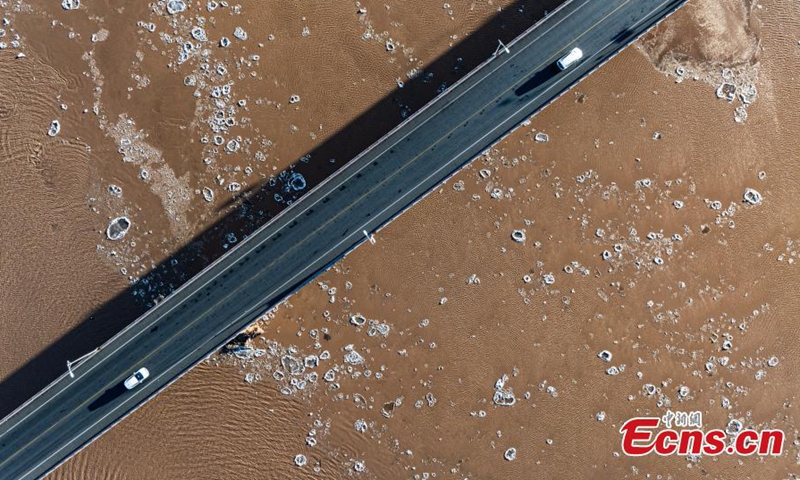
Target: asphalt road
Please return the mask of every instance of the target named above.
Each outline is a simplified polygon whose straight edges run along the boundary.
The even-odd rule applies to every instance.
[[[571,0],[509,45],[510,52],[492,58],[376,143],[267,224],[108,342],[96,354],[75,368],[75,378],[62,377],[0,422],[0,480],[41,478],[216,350],[264,313],[367,239],[363,231],[375,232],[572,86],[682,4],[686,0]],[[553,63],[575,45],[584,51],[583,61],[566,72],[558,72]],[[134,391],[125,391],[122,381],[142,365],[149,369],[152,377]]]

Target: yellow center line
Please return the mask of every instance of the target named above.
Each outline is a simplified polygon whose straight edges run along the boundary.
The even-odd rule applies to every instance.
[[[402,167],[371,188],[351,203],[349,207],[341,210],[302,240],[296,243],[264,267],[255,275],[234,289],[206,310],[199,316],[167,339],[157,348],[153,350],[140,360],[140,365],[157,353],[161,352],[172,340],[203,319],[213,310],[258,278],[279,260],[300,246],[340,217],[344,213],[397,175],[449,135],[476,116],[482,110],[529,78],[525,77],[504,90],[455,127],[440,137],[436,141],[423,151],[415,156]],[[15,457],[40,438],[65,421],[72,415],[97,397],[91,397],[65,415],[61,415],[62,420],[53,424],[30,441],[0,464],[2,466]],[[631,1],[626,0],[568,43],[574,43],[583,37],[628,3]],[[552,55],[529,71],[537,71],[544,66],[551,64],[560,52]],[[125,375],[123,374],[107,384],[100,390],[106,390],[112,386],[121,382]]]

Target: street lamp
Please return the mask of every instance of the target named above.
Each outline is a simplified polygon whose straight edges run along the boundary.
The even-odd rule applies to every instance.
[[[67,360],[67,364],[68,372],[71,378],[75,377],[73,372],[71,368],[73,364],[76,365],[82,361],[98,352],[101,349],[98,347],[92,351],[82,356],[74,361]]]

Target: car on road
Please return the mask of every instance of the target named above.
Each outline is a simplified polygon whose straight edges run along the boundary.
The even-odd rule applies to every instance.
[[[560,70],[565,70],[571,66],[576,63],[583,57],[583,53],[581,49],[577,47],[573,47],[567,54],[563,56],[557,61],[557,65]]]
[[[141,384],[144,380],[148,378],[150,374],[147,368],[142,367],[138,370],[132,375],[125,380],[124,385],[126,389],[131,390]]]

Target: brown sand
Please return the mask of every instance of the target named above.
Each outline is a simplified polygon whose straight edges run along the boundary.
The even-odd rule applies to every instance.
[[[122,479],[311,478],[575,478],[786,478],[797,471],[794,373],[800,361],[794,346],[796,244],[800,229],[795,212],[798,123],[794,76],[800,65],[796,5],[770,1],[759,7],[711,1],[692,3],[660,28],[660,32],[732,31],[713,37],[714,45],[676,45],[671,35],[651,36],[618,57],[381,232],[375,245],[364,245],[268,316],[252,345],[268,353],[248,361],[222,354],[204,363],[51,475],[63,479],[108,478]],[[89,243],[55,259],[53,269],[73,264],[82,252],[101,269],[114,270],[106,252],[94,253],[108,219],[127,208],[135,227],[118,255],[127,265],[159,261],[218,216],[195,191],[218,175],[253,186],[235,167],[253,165],[254,173],[287,167],[392,89],[396,77],[449,48],[452,34],[461,37],[495,12],[485,2],[459,6],[449,21],[446,9],[430,8],[436,20],[417,21],[412,3],[366,5],[373,32],[390,32],[365,48],[360,37],[367,28],[350,5],[292,5],[250,16],[249,36],[276,34],[267,51],[290,34],[297,39],[278,52],[263,53],[257,73],[265,80],[243,88],[250,106],[260,97],[274,114],[242,129],[272,138],[267,161],[255,163],[219,152],[208,171],[199,158],[210,154],[197,137],[182,130],[204,106],[174,112],[174,120],[162,119],[169,82],[181,82],[175,94],[185,96],[182,75],[162,71],[172,55],[145,57],[140,73],[150,75],[150,85],[126,98],[130,72],[108,67],[114,60],[101,54],[120,24],[130,25],[132,17],[94,19],[111,33],[94,54],[103,79],[102,107],[109,122],[85,121],[79,112],[99,82],[73,73],[71,114],[85,127],[84,141],[114,161],[90,161],[83,186],[74,181],[74,223],[83,218]],[[783,428],[789,440],[782,458],[628,458],[620,456],[618,427],[629,417],[664,412],[658,405],[704,412],[707,426],[719,428],[735,417],[748,426]],[[662,61],[670,49],[684,52],[670,59],[717,82],[720,68],[748,66],[742,82],[757,81],[758,95],[741,125],[733,120],[734,105],[715,97],[715,88],[686,74],[683,82]],[[125,113],[161,156],[123,164],[109,126]],[[71,304],[63,327],[21,315],[8,321],[21,333],[9,343],[29,345],[23,329],[35,324],[43,340],[2,366],[10,371],[82,318]],[[142,165],[162,166],[170,166],[161,181],[187,184],[192,198],[184,208],[156,185],[135,183]],[[493,405],[494,383],[504,375],[517,400],[513,406]],[[104,301],[120,287],[105,283],[85,293],[85,309]],[[54,105],[31,107],[44,131],[58,108]],[[123,203],[100,195],[112,179],[124,186]],[[333,67],[324,74],[311,53],[325,45]],[[740,201],[748,186],[764,194],[763,204],[749,207]],[[732,13],[720,27],[697,26],[719,9]],[[40,56],[51,66],[67,56],[38,54],[31,39],[26,63]],[[293,362],[328,351],[317,367],[293,367]],[[101,199],[87,215],[80,193],[88,190]],[[20,116],[29,102],[2,102],[3,110]],[[164,213],[171,206],[183,210],[189,226]],[[375,321],[358,328],[349,321],[357,313]],[[34,18],[19,14],[14,20],[35,29]],[[57,140],[73,139],[66,119]],[[514,229],[525,229],[525,243],[510,239]],[[502,459],[509,446],[518,449],[514,462]],[[596,358],[606,348],[614,354],[610,364]],[[647,382],[660,387],[652,398],[643,391]],[[328,28],[326,41],[304,46]],[[308,465],[295,467],[296,454],[307,455]],[[445,24],[454,29],[432,35],[433,26]],[[30,131],[2,135],[17,142]],[[57,178],[76,177],[74,164]],[[550,136],[546,144],[533,138],[541,130]],[[31,179],[26,189],[49,191]],[[298,72],[290,59],[308,59]],[[677,394],[680,385],[690,388],[686,399]],[[385,41],[397,42],[394,52],[386,52]],[[781,361],[775,368],[765,364],[774,355]],[[330,82],[327,89],[315,90],[316,82]],[[43,218],[18,207],[30,220]],[[753,41],[764,50],[746,52]],[[17,249],[31,248],[23,236]],[[9,139],[3,149],[19,151]],[[721,349],[727,334],[733,347]],[[0,56],[12,66],[21,60]],[[610,365],[623,371],[608,376]],[[55,250],[55,239],[41,247]],[[47,282],[62,283],[42,272]]]

